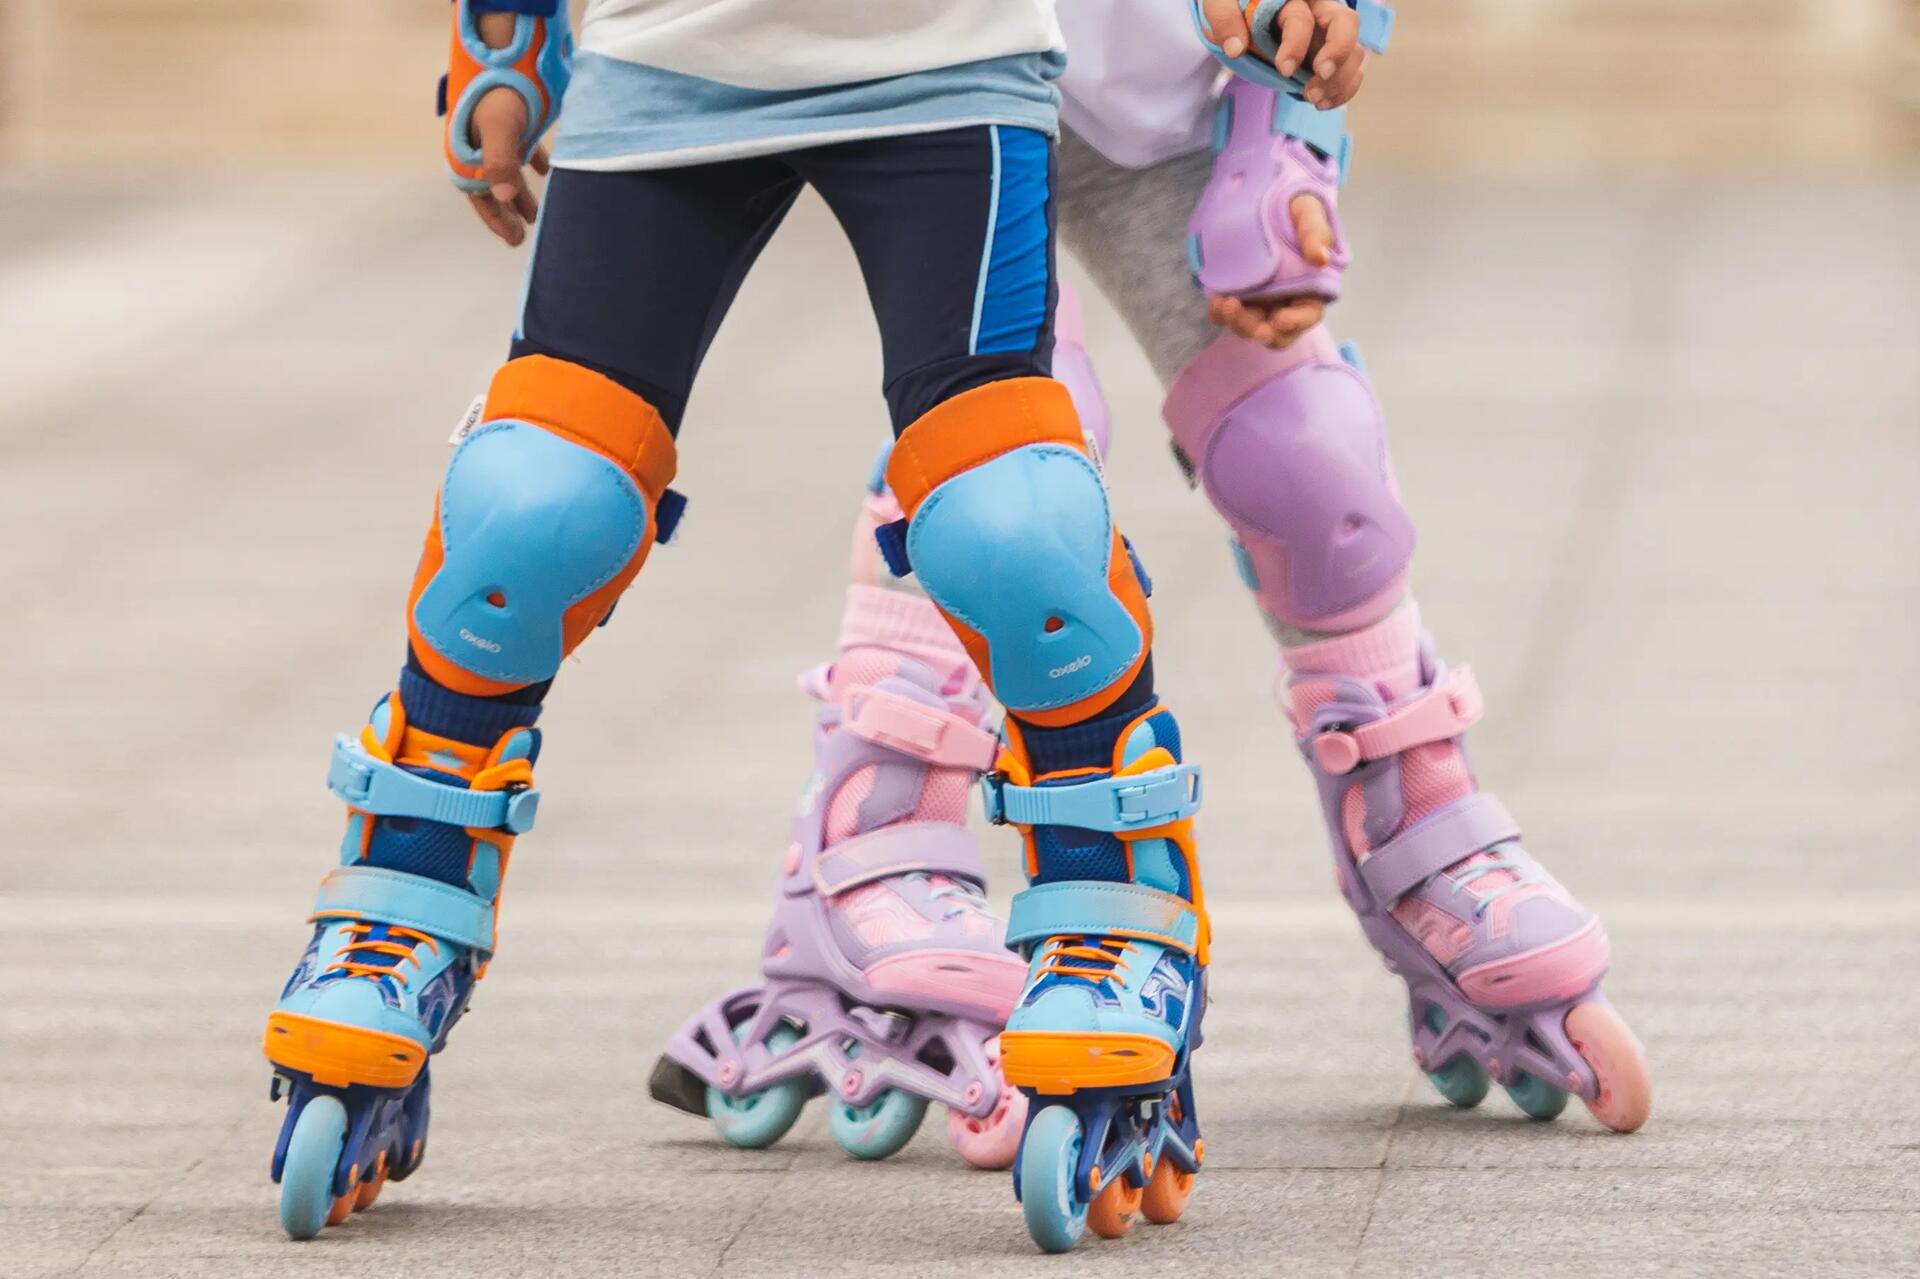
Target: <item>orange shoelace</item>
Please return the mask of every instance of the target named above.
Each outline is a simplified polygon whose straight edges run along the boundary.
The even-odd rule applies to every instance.
[[[1134,943],[1117,938],[1071,939],[1061,937],[1048,942],[1049,949],[1043,953],[1039,976],[1058,975],[1076,977],[1094,982],[1112,982],[1129,967],[1122,956],[1135,950]],[[1089,964],[1099,964],[1104,966],[1093,967]]]
[[[437,955],[437,942],[426,933],[396,925],[387,925],[388,937],[404,940],[367,940],[375,925],[368,923],[352,923],[344,930],[349,937],[358,938],[337,950],[333,961],[323,971],[340,970],[354,976],[374,978],[391,978],[404,987],[408,979],[400,967],[403,962],[413,961],[418,968],[419,963],[414,954],[417,945],[424,944]],[[387,956],[391,962],[365,962],[353,957],[368,954]]]

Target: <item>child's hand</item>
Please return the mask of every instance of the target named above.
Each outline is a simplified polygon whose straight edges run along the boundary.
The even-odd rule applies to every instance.
[[[526,103],[517,93],[502,87],[489,90],[475,104],[470,118],[469,141],[481,150],[483,175],[490,187],[486,193],[469,193],[469,199],[482,222],[509,247],[521,244],[537,213],[538,203],[528,184],[520,157],[529,122]],[[482,41],[491,49],[506,48],[515,35],[515,14],[508,12],[487,12],[477,17],[476,28]],[[533,153],[530,166],[544,176],[550,167],[544,146]]]
[[[1255,299],[1218,295],[1209,298],[1209,320],[1242,338],[1276,350],[1284,348],[1324,318],[1327,302],[1315,294]],[[1300,194],[1290,202],[1289,211],[1303,258],[1316,267],[1326,267],[1332,261],[1333,233],[1325,206],[1312,194]]]
[[[521,149],[528,125],[526,102],[514,91],[501,87],[490,90],[476,102],[471,117],[471,138],[481,152],[483,173],[490,190],[468,194],[471,204],[482,222],[508,246],[520,245],[537,214],[538,205],[520,160]],[[530,163],[534,171],[544,176],[550,168],[547,150],[543,146],[533,153]]]
[[[1331,109],[1348,103],[1358,91],[1364,72],[1365,52],[1358,44],[1359,22],[1357,13],[1340,0],[1288,0],[1272,22],[1278,47],[1272,61],[1281,75],[1291,77],[1305,67],[1310,69],[1303,92],[1306,101],[1321,109]],[[1244,9],[1234,0],[1203,0],[1202,7],[1212,40],[1231,58],[1247,53],[1254,43]]]

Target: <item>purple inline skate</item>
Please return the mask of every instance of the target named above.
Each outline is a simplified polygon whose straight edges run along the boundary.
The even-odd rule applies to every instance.
[[[654,1070],[650,1092],[659,1101],[710,1119],[723,1138],[739,1147],[765,1148],[787,1132],[811,1095],[830,1095],[829,1127],[838,1144],[859,1159],[885,1159],[908,1143],[934,1100],[948,1107],[949,1137],[966,1161],[984,1168],[1007,1168],[1017,1152],[1027,1101],[1001,1079],[997,1036],[1022,988],[1025,965],[1003,947],[1004,925],[987,910],[980,850],[964,825],[968,796],[998,747],[987,723],[991,704],[969,660],[932,604],[923,597],[856,581],[850,589],[838,660],[801,678],[803,687],[822,703],[816,735],[816,769],[788,844],[762,959],[765,984],[736,990],[709,1004],[677,1031]],[[873,572],[870,528],[892,499],[878,493],[870,499],[865,538],[855,534],[856,575]]]
[[[1611,956],[1606,931],[1519,843],[1520,828],[1498,799],[1478,790],[1460,737],[1481,716],[1482,700],[1470,669],[1442,667],[1410,604],[1356,634],[1292,649],[1283,697],[1321,796],[1335,848],[1338,884],[1388,968],[1406,981],[1415,1059],[1444,1098],[1462,1108],[1477,1105],[1497,1080],[1526,1115],[1551,1120],[1577,1093],[1600,1124],[1619,1132],[1635,1131],[1648,1118],[1652,1090],[1640,1045],[1599,989]]]

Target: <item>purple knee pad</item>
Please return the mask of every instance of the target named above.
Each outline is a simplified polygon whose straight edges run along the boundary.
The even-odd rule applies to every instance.
[[[1340,164],[1282,131],[1275,112],[1312,110],[1272,90],[1237,78],[1228,83],[1216,110],[1214,172],[1189,222],[1189,257],[1196,279],[1208,294],[1255,298],[1312,295],[1335,301],[1341,294],[1341,276],[1351,257],[1336,214]],[[1330,263],[1324,267],[1315,266],[1302,255],[1289,209],[1295,198],[1303,194],[1318,198],[1326,210],[1333,235]]]
[[[1055,345],[1052,362],[1052,376],[1067,387],[1086,436],[1097,458],[1104,461],[1111,443],[1110,415],[1084,343],[1080,302],[1076,292],[1061,281],[1054,316]]]
[[[1222,338],[1198,354],[1175,378],[1163,410],[1184,463],[1232,528],[1241,572],[1267,614],[1292,628],[1338,631],[1368,624],[1388,612],[1403,593],[1416,536],[1391,472],[1381,411],[1363,374],[1342,358],[1324,326],[1316,326],[1283,351],[1273,351],[1236,338]]]

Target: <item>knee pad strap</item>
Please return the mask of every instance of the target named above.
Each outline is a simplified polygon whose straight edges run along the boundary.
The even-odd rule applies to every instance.
[[[903,432],[888,465],[888,479],[908,518],[904,542],[907,558],[1003,704],[1037,722],[1073,722],[1109,705],[1143,663],[1152,636],[1143,587],[1112,519],[1103,480],[1089,456],[1068,392],[1052,379],[1020,378],[980,386],[937,407]]]
[[[1182,461],[1233,529],[1241,568],[1264,611],[1289,627],[1341,630],[1378,620],[1403,592],[1415,540],[1413,526],[1400,502],[1387,457],[1384,422],[1365,377],[1337,351],[1324,327],[1316,327],[1283,352],[1272,352],[1238,339],[1221,339],[1194,359],[1173,382],[1164,410]]]
[[[496,374],[479,427],[461,443],[449,465],[410,600],[409,627],[417,657],[437,683],[469,695],[491,695],[553,677],[565,656],[605,619],[659,535],[658,513],[675,468],[674,443],[660,417],[644,400],[594,372],[547,356],[513,360]]]

